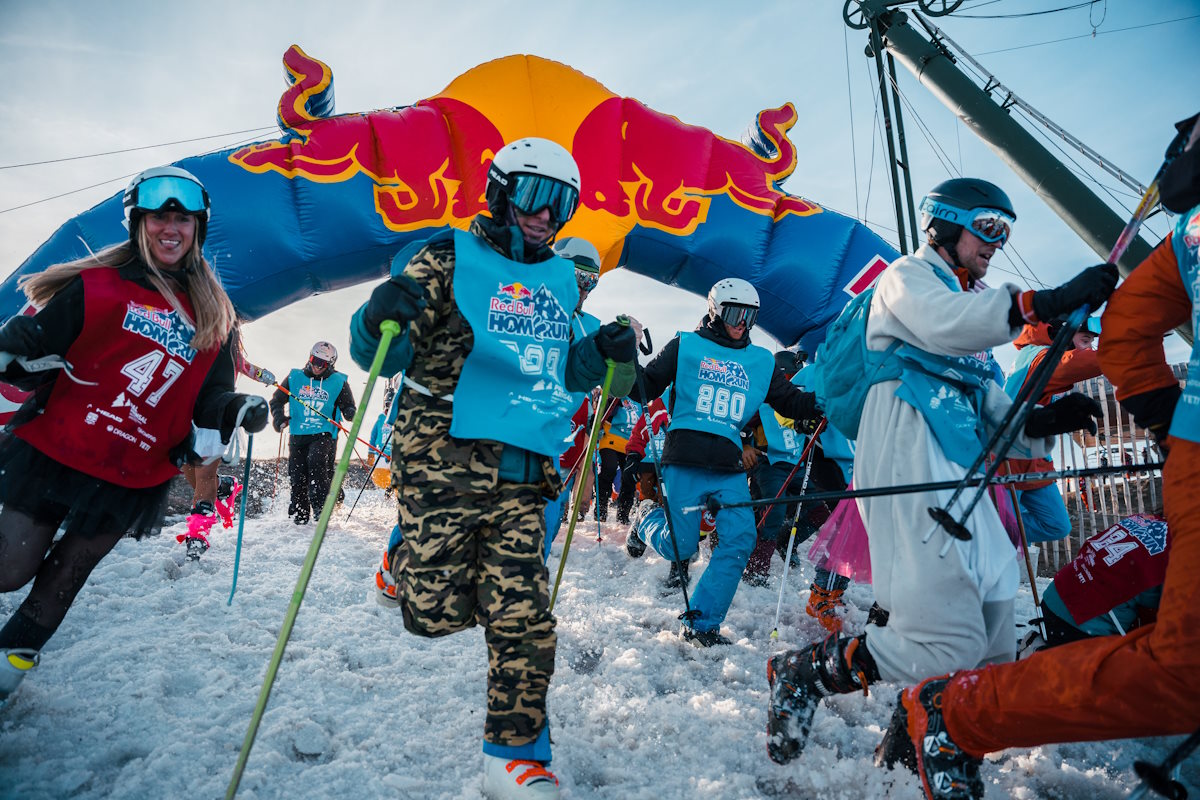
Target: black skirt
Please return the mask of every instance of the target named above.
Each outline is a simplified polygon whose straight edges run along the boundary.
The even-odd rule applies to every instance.
[[[170,481],[149,488],[127,488],[96,478],[64,465],[9,432],[0,433],[0,506],[29,514],[36,522],[61,524],[67,533],[90,537],[119,530],[137,539],[160,532],[167,505]]]

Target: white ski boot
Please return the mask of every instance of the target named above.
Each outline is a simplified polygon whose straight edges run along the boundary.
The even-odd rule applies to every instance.
[[[30,649],[0,649],[0,710],[2,710],[14,694],[26,675],[36,667],[40,660],[40,652]]]
[[[484,768],[483,791],[491,800],[557,800],[560,796],[558,781],[554,774],[548,770],[542,762],[529,760],[507,760],[501,757],[493,756],[484,753]]]

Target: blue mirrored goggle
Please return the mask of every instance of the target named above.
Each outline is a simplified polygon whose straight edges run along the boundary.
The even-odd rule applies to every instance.
[[[157,211],[168,210],[199,214],[204,213],[208,207],[208,197],[203,187],[193,181],[173,176],[150,177],[135,186],[135,208],[147,211]]]
[[[598,285],[598,274],[577,268],[575,271],[577,286],[581,292],[590,292]]]
[[[553,221],[558,224],[564,223],[572,217],[578,205],[578,191],[573,187],[560,181],[543,176],[525,173],[510,176],[513,184],[509,194],[509,200],[515,209],[526,215],[532,215],[548,208]]]
[[[730,304],[726,304],[721,307],[721,319],[727,324],[732,327],[736,327],[742,324],[748,329],[754,325],[758,313],[758,309],[754,307]]]
[[[978,208],[967,211],[926,197],[921,203],[921,211],[935,217],[960,225],[969,230],[982,241],[1002,247],[1010,236],[1015,219],[1004,211],[988,208]]]

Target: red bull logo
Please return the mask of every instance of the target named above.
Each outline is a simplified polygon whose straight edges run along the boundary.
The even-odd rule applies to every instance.
[[[874,285],[882,273],[890,264],[880,256],[876,255],[843,287],[843,291],[852,297],[856,296]]]
[[[534,296],[532,290],[520,282],[511,284],[500,284],[497,290],[497,294],[506,296],[515,300],[521,300],[530,299]]]
[[[345,183],[361,173],[372,180],[375,209],[389,230],[404,231],[443,225],[463,226],[485,207],[486,167],[504,142],[494,125],[480,111],[451,97],[434,98],[404,108],[320,119],[308,110],[315,97],[330,90],[333,76],[327,65],[306,55],[298,46],[291,46],[283,59],[293,83],[280,99],[278,119],[290,134],[280,140],[252,145],[230,154],[229,161],[255,173],[275,172],[291,179],[298,177],[321,183]]]
[[[676,235],[689,235],[707,219],[712,197],[722,194],[746,210],[769,216],[776,221],[787,215],[806,216],[822,212],[821,207],[782,191],[776,186],[793,172],[797,163],[797,151],[786,135],[798,118],[792,103],[758,113],[758,128],[775,153],[763,158],[742,144],[718,136],[703,128],[682,124],[678,119],[652,110],[634,99],[613,97],[601,103],[588,114],[577,131],[571,148],[581,170],[582,206],[621,217],[634,216],[640,224]]]

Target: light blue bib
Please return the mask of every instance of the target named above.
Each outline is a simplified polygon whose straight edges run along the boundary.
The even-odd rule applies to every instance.
[[[457,307],[474,332],[474,345],[466,358],[455,390],[450,434],[457,438],[494,440],[553,458],[566,450],[571,417],[579,403],[564,386],[571,331],[571,312],[580,300],[572,263],[557,257],[535,264],[523,264],[503,257],[475,235],[462,231],[454,232],[455,262],[453,289]]]
[[[767,445],[766,456],[769,463],[793,465],[797,464],[807,441],[807,436],[781,424],[775,410],[763,403],[758,410]]]
[[[1175,412],[1169,434],[1193,442],[1200,442],[1200,338],[1196,338],[1200,331],[1200,205],[1176,218],[1172,238],[1172,244],[1183,283],[1192,303],[1193,348],[1189,359],[1187,380]]]
[[[904,342],[896,349],[896,357],[900,359],[902,370],[896,396],[918,410],[932,430],[943,452],[955,463],[968,469],[988,441],[979,413],[985,388],[993,378],[992,368],[986,359],[975,356],[954,357],[932,354]],[[956,280],[931,265],[935,275],[953,292],[962,291]]]
[[[292,435],[310,435],[322,433],[334,433],[337,429],[332,423],[320,416],[316,411],[335,420],[340,420],[340,413],[336,406],[336,401],[345,383],[347,376],[343,373],[335,373],[327,379],[308,378],[301,369],[293,369],[289,374],[289,429]]]
[[[688,429],[724,436],[741,449],[740,432],[757,408],[763,404],[775,368],[773,354],[761,347],[752,344],[740,350],[721,346],[694,333],[680,333],[674,401],[669,430]]]
[[[618,405],[610,421],[610,433],[620,438],[628,440],[632,433],[637,420],[642,411],[642,406],[636,402],[627,398],[622,398],[617,401]]]

